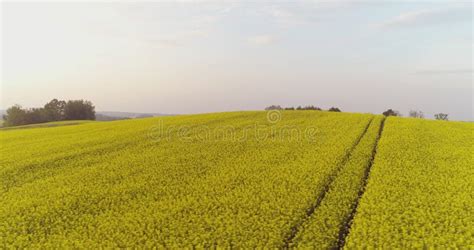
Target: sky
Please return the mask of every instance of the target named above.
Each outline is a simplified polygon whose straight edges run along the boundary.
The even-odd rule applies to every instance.
[[[452,120],[473,120],[473,57],[474,53],[472,12],[474,3],[468,1],[379,1],[241,1],[150,1],[138,3],[123,1],[71,2],[1,2],[1,89],[0,110],[17,103],[25,107],[40,107],[53,98],[91,100],[99,111],[125,111],[182,114],[245,110],[260,110],[272,104],[286,106],[315,105],[325,109],[335,106],[349,112],[380,113],[391,107],[406,115],[411,110],[422,110],[429,119],[439,112],[448,113]]]

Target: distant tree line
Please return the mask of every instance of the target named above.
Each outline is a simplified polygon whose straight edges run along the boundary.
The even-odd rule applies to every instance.
[[[426,117],[425,116],[423,112],[419,110],[411,110],[408,115],[409,117],[414,118],[418,118],[422,119]],[[385,116],[402,116],[402,114],[395,110],[389,109],[381,114],[383,114]],[[437,120],[448,120],[448,114],[442,113],[438,113],[434,115],[434,118]]]
[[[288,107],[283,107],[279,105],[273,105],[266,107],[265,110],[316,110],[321,111],[322,109],[318,107],[310,105],[308,106]],[[425,117],[423,112],[419,110],[411,110],[408,115],[409,117],[416,118],[423,118]],[[402,115],[399,111],[391,109],[389,109],[382,113],[385,116],[402,116]],[[438,113],[433,116],[437,120],[448,120],[448,114],[442,113]],[[341,112],[340,108],[335,107],[331,107],[328,111],[333,112]]]
[[[322,111],[322,109],[318,107],[310,105],[306,106],[291,107],[286,107],[284,108],[279,105],[273,105],[266,107],[265,110],[304,110],[313,110]],[[327,111],[336,112],[340,112],[342,111],[338,108],[336,107],[332,107]]]
[[[19,105],[15,105],[7,109],[5,116],[3,114],[4,126],[15,126],[56,121],[73,120],[96,120],[95,112],[95,108],[90,101],[80,100],[73,100],[65,101],[53,99],[41,108],[31,108],[29,109],[23,108]]]

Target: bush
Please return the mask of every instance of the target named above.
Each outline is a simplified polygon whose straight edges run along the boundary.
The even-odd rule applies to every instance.
[[[438,120],[448,120],[448,114],[442,113],[437,113],[439,114],[435,114],[435,119]]]
[[[401,114],[399,113],[400,112],[395,110],[389,109],[388,110],[382,113],[385,116],[401,116]]]
[[[273,105],[266,107],[265,110],[282,110],[283,108],[279,105]]]
[[[424,118],[424,116],[423,112],[418,110],[419,111],[415,110],[411,110],[409,113],[409,117],[416,118]]]
[[[296,110],[322,110],[321,108],[311,105],[307,106],[303,106],[305,107],[299,106],[297,107]],[[293,107],[287,107],[289,108],[285,108],[285,110],[294,110],[296,109]]]
[[[319,110],[320,112],[321,108],[314,106],[310,105],[308,106],[303,107],[303,110]]]

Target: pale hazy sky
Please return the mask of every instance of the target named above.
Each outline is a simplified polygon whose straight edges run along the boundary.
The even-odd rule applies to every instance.
[[[266,105],[279,104],[284,106],[315,105],[325,108],[336,106],[345,111],[380,113],[391,107],[405,114],[411,109],[421,109],[430,118],[435,111],[449,113],[452,119],[473,120],[473,42],[472,1],[404,1],[400,0],[389,3],[349,1],[252,2],[178,1],[130,3],[125,2],[53,3],[1,3],[2,38],[1,110],[16,103],[29,107],[41,106],[51,99],[87,99],[95,103],[97,110],[173,113],[192,113],[263,109]]]

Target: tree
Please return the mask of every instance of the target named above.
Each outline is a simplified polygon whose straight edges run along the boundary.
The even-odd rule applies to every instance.
[[[342,111],[338,108],[336,107],[332,107],[327,111],[334,112],[340,112]]]
[[[283,108],[279,105],[272,105],[270,106],[265,108],[265,110],[268,110],[266,111],[271,110],[282,110]]]
[[[26,124],[32,124],[48,122],[49,121],[44,109],[45,108],[31,108],[33,109],[28,109],[26,112]]]
[[[415,110],[411,110],[409,113],[409,117],[416,118],[424,118],[424,116],[423,112],[418,110],[419,111]]]
[[[448,114],[442,113],[437,113],[439,114],[435,114],[435,119],[438,120],[446,120],[447,122],[448,118]]]
[[[64,101],[60,101],[56,99],[54,99],[44,105],[44,111],[46,116],[49,121],[59,121],[64,120],[65,116],[65,110],[66,102]]]
[[[295,108],[293,107],[286,107],[285,110],[295,110]]]
[[[308,106],[306,106],[301,109],[306,110],[319,110],[320,112],[321,108],[311,105]]]
[[[4,126],[8,127],[9,126],[17,126],[30,124],[47,122],[48,120],[43,108],[24,109],[19,105],[15,105],[7,109],[6,113],[3,117],[4,121],[5,121]]]
[[[95,108],[91,102],[90,101],[78,100],[71,100],[66,103],[66,104],[64,108],[64,119],[67,120],[95,120]]]
[[[14,126],[23,125],[27,124],[27,120],[26,117],[27,111],[24,109],[19,105],[14,105],[6,110],[6,114],[2,116],[4,120],[4,126]]]
[[[401,116],[401,115],[398,111],[390,109],[388,109],[388,110],[382,113],[385,116]]]

